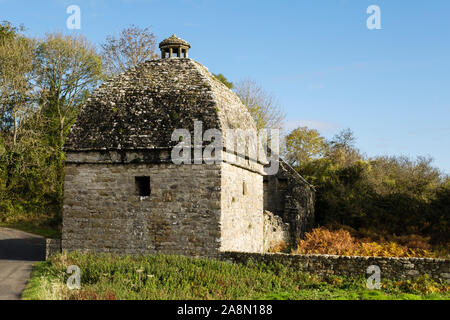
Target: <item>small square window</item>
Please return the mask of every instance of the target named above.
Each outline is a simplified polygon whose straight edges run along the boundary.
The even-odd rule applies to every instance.
[[[143,197],[150,196],[150,177],[146,176],[143,176],[139,177],[135,177],[135,182],[137,195]]]

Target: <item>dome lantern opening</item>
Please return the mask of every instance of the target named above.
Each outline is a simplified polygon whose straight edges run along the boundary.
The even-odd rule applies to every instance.
[[[188,52],[191,47],[189,43],[173,34],[172,36],[162,41],[159,45],[161,52],[161,58],[164,59],[168,58],[170,59],[175,57],[180,58],[188,58]]]

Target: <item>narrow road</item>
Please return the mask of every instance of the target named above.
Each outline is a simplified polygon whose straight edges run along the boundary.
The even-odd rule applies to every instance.
[[[45,260],[45,239],[41,237],[20,231],[7,228],[0,228],[0,300],[11,300],[20,299],[22,292],[30,277],[32,266],[35,262]]]

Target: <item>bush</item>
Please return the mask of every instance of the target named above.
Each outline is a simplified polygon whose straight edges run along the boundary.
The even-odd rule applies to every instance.
[[[303,254],[322,254],[345,255],[368,256],[399,257],[434,257],[437,255],[424,248],[429,248],[422,241],[424,240],[420,237],[412,237],[417,242],[410,242],[411,240],[404,237],[399,237],[406,243],[415,244],[411,247],[391,241],[374,242],[367,239],[358,239],[352,236],[349,231],[342,229],[332,231],[322,227],[317,228],[306,234],[304,240],[298,240],[297,249],[294,253]]]
[[[432,166],[432,158],[419,157],[414,160],[404,157],[390,157],[382,156],[370,158],[361,154],[354,144],[354,137],[350,131],[344,131],[329,141],[326,150],[322,155],[305,162],[291,161],[298,172],[316,188],[316,202],[315,211],[316,223],[321,226],[332,224],[346,225],[358,230],[362,228],[370,230],[380,234],[394,234],[403,236],[418,235],[430,238],[429,244],[446,244],[450,242],[450,177],[445,175],[438,169]],[[295,155],[297,150],[291,150],[285,158],[289,159]]]

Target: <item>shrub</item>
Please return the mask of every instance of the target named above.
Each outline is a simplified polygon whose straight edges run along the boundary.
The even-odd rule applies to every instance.
[[[366,239],[358,239],[352,236],[350,232],[343,229],[335,230],[331,230],[321,227],[313,230],[306,234],[304,240],[298,240],[297,249],[294,253],[303,254],[323,254],[346,255],[371,256],[396,257],[433,257],[436,255],[426,249],[429,248],[421,237],[409,237],[411,238],[400,237],[404,244],[391,241],[383,241],[377,242]],[[415,246],[411,247],[406,246],[408,243]]]
[[[353,253],[357,248],[354,240],[348,231],[344,230],[333,231],[323,228],[316,228],[305,235],[305,240],[298,240],[297,253],[305,254],[309,253],[322,254],[349,255]]]
[[[270,253],[283,252],[288,253],[289,246],[288,245],[285,241],[282,241],[274,245],[268,250]]]

